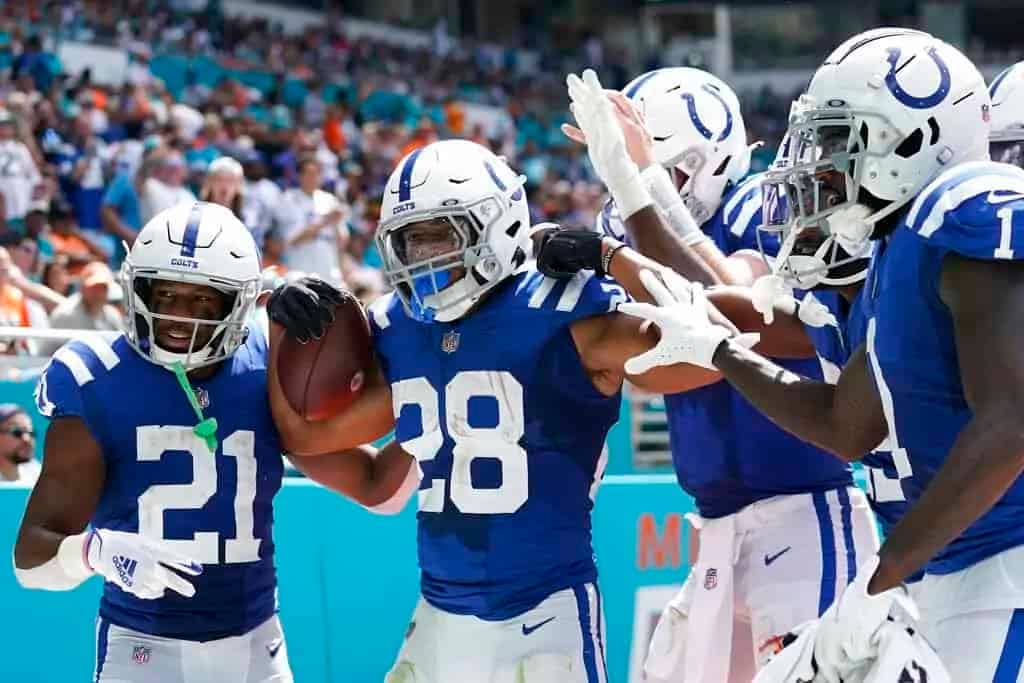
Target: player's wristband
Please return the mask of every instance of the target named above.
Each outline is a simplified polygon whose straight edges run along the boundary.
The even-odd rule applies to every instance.
[[[622,177],[606,184],[619,211],[620,217],[624,221],[641,210],[655,203],[641,177],[633,164],[633,171],[629,173],[624,173]]]
[[[606,275],[610,273],[610,264],[615,255],[618,251],[626,246],[625,243],[617,242],[602,253],[600,275]]]

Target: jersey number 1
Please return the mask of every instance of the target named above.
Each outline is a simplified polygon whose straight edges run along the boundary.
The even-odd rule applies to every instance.
[[[219,562],[219,532],[196,530],[192,539],[164,539],[164,513],[169,510],[197,510],[205,506],[217,489],[216,458],[189,426],[142,426],[137,429],[137,458],[141,461],[159,461],[167,451],[182,451],[188,453],[192,461],[193,481],[187,484],[158,484],[150,486],[138,499],[139,534],[165,540],[176,550],[202,564],[215,564]],[[235,537],[225,539],[224,563],[238,563],[259,561],[260,540],[254,537],[254,519],[253,506],[256,494],[257,466],[255,455],[255,433],[248,430],[237,430],[222,443],[222,454],[237,460],[237,481],[234,498]]]

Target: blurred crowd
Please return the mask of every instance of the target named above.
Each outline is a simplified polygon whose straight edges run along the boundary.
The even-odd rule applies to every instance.
[[[436,31],[430,45],[411,47],[346,37],[341,17],[296,36],[262,19],[231,19],[200,2],[6,2],[0,12],[0,44],[10,59],[0,79],[0,323],[15,325],[115,329],[126,296],[113,277],[140,226],[163,208],[195,197],[229,206],[255,234],[271,279],[293,272],[313,272],[342,283],[369,301],[383,288],[373,236],[384,181],[399,157],[440,137],[467,136],[504,155],[525,174],[534,199],[535,219],[591,224],[603,198],[580,150],[557,131],[565,117],[563,76],[554,69],[521,75],[514,64],[517,52],[459,43]],[[113,45],[129,55],[125,83],[113,86],[93,80],[90,68],[70,76],[55,54],[59,39]],[[152,62],[161,54],[175,54],[183,66],[181,88],[172,89]],[[269,89],[250,86],[236,75],[248,68],[273,75]],[[214,60],[224,74],[210,82],[191,64],[196,56]],[[52,343],[19,341],[4,348],[7,353],[48,351]],[[304,85],[300,99],[285,91],[295,79]]]
[[[139,228],[155,213],[182,200],[198,198],[229,206],[249,227],[262,250],[268,285],[290,273],[311,272],[343,284],[369,302],[384,288],[373,238],[383,185],[400,156],[442,137],[467,137],[490,147],[525,175],[535,220],[589,226],[604,198],[581,148],[563,137],[558,126],[568,118],[564,85],[565,57],[453,40],[440,23],[428,42],[416,47],[347,36],[344,17],[330,15],[324,25],[293,35],[263,19],[228,18],[207,0],[93,2],[25,0],[0,6],[0,118],[0,324],[102,330],[117,328],[125,296],[114,276]],[[113,86],[93,78],[90,68],[65,69],[56,54],[62,39],[111,46],[128,55],[124,82]],[[593,38],[576,54],[577,62],[597,65],[609,84],[621,87],[630,74]],[[786,100],[767,94],[756,101],[765,121],[785,121],[775,110]],[[16,341],[0,351],[43,353],[55,347],[52,342]]]

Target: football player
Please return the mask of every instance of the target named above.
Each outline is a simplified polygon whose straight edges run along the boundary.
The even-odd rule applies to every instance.
[[[1018,62],[999,73],[992,81],[989,88],[992,101],[990,143],[990,152],[992,160],[1024,167],[1024,62]]]
[[[651,680],[748,681],[779,647],[779,638],[799,623],[818,617],[852,578],[859,561],[877,550],[875,522],[862,492],[854,486],[848,464],[776,427],[725,381],[665,397],[674,467],[681,487],[694,497],[700,516],[701,552],[680,594],[666,606],[651,643],[645,670]],[[700,271],[678,265],[698,257],[728,285],[749,285],[769,269],[757,248],[772,256],[777,245],[775,233],[757,234],[761,219],[761,175],[747,176],[751,156],[736,95],[725,83],[702,70],[685,68],[660,70],[639,77],[623,91],[633,102],[611,95],[620,123],[632,133],[624,138],[613,118],[613,107],[592,70],[568,79],[573,110],[582,131],[566,130],[570,136],[587,142],[593,164],[608,183],[626,226],[606,212],[598,222],[604,233],[636,243],[638,251],[685,274]],[[638,215],[653,208],[682,236],[675,241],[658,225],[637,224]],[[823,369],[813,358],[783,362],[790,370],[821,378]],[[832,278],[831,285],[855,287],[864,276],[864,269]],[[642,295],[628,284],[637,280],[627,275],[621,281],[637,299]],[[810,350],[805,334],[797,347]],[[617,259],[616,266],[626,268],[627,259]],[[601,152],[621,150],[616,158]]]
[[[106,579],[97,622],[96,681],[151,681],[161,683],[267,682],[292,680],[278,612],[271,504],[282,480],[281,446],[266,396],[266,339],[246,324],[260,290],[259,254],[249,231],[226,208],[206,203],[187,203],[160,212],[140,232],[121,270],[129,305],[125,333],[112,342],[96,335],[69,342],[57,351],[41,377],[36,396],[39,411],[49,419],[42,472],[28,502],[14,552],[16,577],[24,587],[68,591],[96,573]],[[356,457],[295,458],[297,465],[335,486],[338,479],[356,477]],[[362,502],[370,506],[384,502],[399,483],[379,476],[377,490],[368,487]],[[318,289],[327,301],[334,291],[306,279],[298,285]]]
[[[877,242],[862,301],[868,321],[865,344],[850,356],[836,386],[801,378],[725,339],[731,334],[707,323],[701,294],[678,287],[669,308],[658,315],[663,336],[675,336],[680,353],[665,357],[664,362],[689,361],[719,369],[743,394],[786,429],[837,453],[862,453],[887,435],[902,459],[901,480],[911,506],[880,549],[822,619],[815,644],[815,660],[827,680],[837,680],[873,654],[874,636],[897,602],[906,604],[902,579],[923,567],[927,571],[916,592],[922,615],[922,629],[948,666],[952,680],[1017,680],[1021,662],[1019,643],[1024,634],[1024,595],[1015,579],[1024,561],[1019,474],[1024,464],[1024,444],[1016,415],[1024,379],[1024,362],[1018,338],[1024,312],[1024,271],[1020,267],[1024,174],[1018,167],[988,161],[990,98],[980,73],[958,50],[926,34],[902,29],[878,29],[851,38],[828,57],[792,110],[788,135],[791,142],[782,182],[791,214],[783,247],[815,234],[822,244]],[[788,273],[798,280],[823,267],[792,248],[786,257]],[[971,634],[971,648],[963,647],[964,634]]]
[[[360,442],[336,421],[350,421],[352,409],[377,422],[376,433],[394,427],[396,443],[383,449],[409,452],[408,477],[419,489],[418,538],[422,596],[388,682],[509,681],[605,682],[603,619],[591,538],[590,513],[605,464],[604,437],[619,415],[624,360],[647,350],[662,354],[656,335],[614,309],[627,298],[620,285],[602,275],[615,253],[606,253],[604,265],[564,281],[544,277],[527,258],[532,250],[525,180],[485,148],[465,140],[448,140],[429,145],[402,158],[385,188],[378,239],[388,281],[396,290],[371,306],[371,322],[386,393],[365,395],[337,420],[307,423],[291,411],[276,382],[271,381],[271,404],[289,450],[301,454],[349,449]],[[269,310],[271,319],[299,338],[323,333],[317,299],[287,286]],[[676,386],[696,384],[711,373],[689,365],[635,374],[630,380],[652,391],[669,394]]]

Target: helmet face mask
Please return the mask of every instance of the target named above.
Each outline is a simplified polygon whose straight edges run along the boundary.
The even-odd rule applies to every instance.
[[[243,344],[248,333],[247,324],[260,292],[261,277],[255,244],[248,230],[224,207],[203,203],[177,205],[158,214],[143,228],[122,266],[120,278],[126,293],[125,335],[128,341],[143,358],[172,370],[179,364],[187,371],[209,366],[226,360]],[[223,300],[220,318],[193,317],[161,312],[161,303],[153,301],[155,289],[174,290],[174,282],[189,285],[182,290],[202,293],[202,288],[214,289]],[[168,348],[160,344],[160,330],[171,330],[169,338],[176,341]]]

